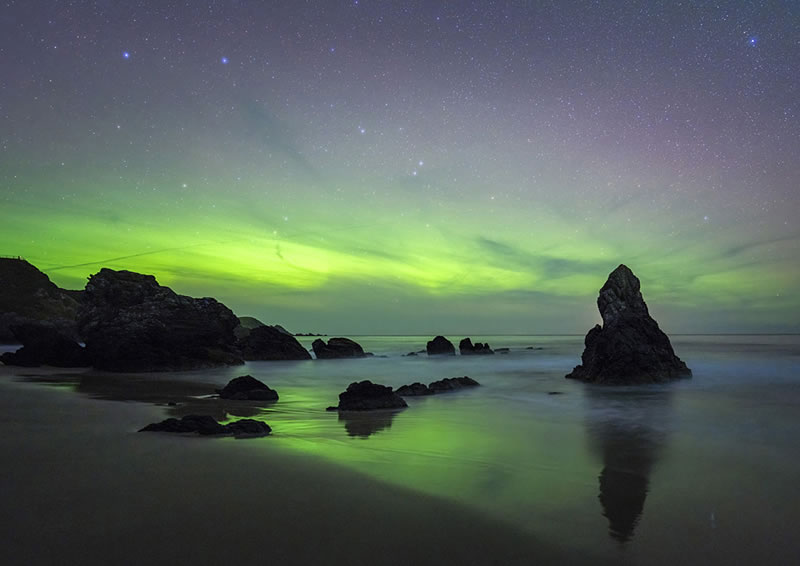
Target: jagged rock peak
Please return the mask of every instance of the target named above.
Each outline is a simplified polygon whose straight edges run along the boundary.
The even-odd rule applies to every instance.
[[[626,265],[620,264],[609,276],[606,282],[600,291],[597,301],[598,307],[605,326],[614,325],[621,317],[634,316],[649,316],[648,309],[640,290],[640,281]]]

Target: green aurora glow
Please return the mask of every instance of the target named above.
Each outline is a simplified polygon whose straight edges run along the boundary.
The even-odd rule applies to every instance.
[[[800,273],[797,219],[797,124],[780,126],[769,105],[796,86],[797,77],[757,99],[731,89],[732,104],[713,115],[718,126],[702,121],[713,102],[688,77],[676,82],[657,77],[646,84],[620,75],[614,85],[636,97],[649,87],[662,106],[641,112],[663,117],[663,103],[683,103],[682,118],[705,124],[692,131],[658,122],[651,128],[629,123],[614,93],[589,86],[592,103],[576,104],[576,88],[567,84],[530,86],[528,75],[455,96],[471,82],[456,63],[452,71],[425,66],[436,53],[419,47],[416,75],[374,80],[376,70],[403,67],[382,49],[371,56],[358,39],[337,42],[336,56],[346,57],[344,76],[323,41],[280,49],[248,39],[221,47],[222,35],[197,44],[196,52],[157,57],[149,44],[168,50],[172,37],[147,14],[140,19],[153,25],[146,46],[141,31],[127,33],[119,14],[120,36],[99,28],[95,47],[84,46],[65,32],[35,22],[19,26],[63,47],[49,51],[16,32],[0,40],[14,89],[4,107],[0,181],[0,254],[21,255],[66,288],[81,288],[87,276],[105,267],[150,273],[182,294],[217,297],[240,315],[251,315],[295,330],[334,333],[582,333],[597,320],[595,297],[607,274],[620,263],[627,263],[642,280],[644,297],[667,332],[800,332]],[[774,53],[761,41],[761,65],[785,56],[786,44],[775,40]],[[742,112],[762,113],[755,131],[739,136],[753,124],[738,125]],[[247,61],[245,52],[270,53],[269,70]],[[78,26],[94,30],[98,23],[85,13]],[[410,33],[412,21],[398,23],[396,34]],[[306,25],[309,17],[284,24],[291,30]],[[664,65],[680,54],[654,53]],[[221,65],[217,54],[223,47],[232,64]],[[754,54],[741,46],[742,66]],[[743,70],[716,69],[730,78]]]

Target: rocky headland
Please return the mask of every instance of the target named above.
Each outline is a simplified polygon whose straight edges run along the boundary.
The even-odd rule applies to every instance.
[[[47,275],[22,258],[8,258],[0,257],[0,343],[18,343],[19,339],[11,329],[12,326],[35,324],[49,327],[56,330],[61,334],[74,340],[79,338],[76,322],[81,292],[62,289],[50,281]]]
[[[236,344],[234,331],[241,323],[229,308],[212,298],[197,299],[175,293],[169,288],[158,284],[154,276],[127,271],[117,271],[105,268],[90,277],[85,289],[78,319],[79,332],[85,337],[86,347],[95,367],[99,369],[131,372],[184,370],[241,364],[243,360]]]

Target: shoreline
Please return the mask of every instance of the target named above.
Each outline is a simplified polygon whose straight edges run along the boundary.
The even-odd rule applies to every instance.
[[[7,370],[0,372],[0,406],[6,426],[0,438],[0,450],[15,455],[3,469],[3,507],[13,520],[6,552],[11,564],[79,563],[84,564],[143,564],[208,563],[235,560],[279,560],[282,564],[338,563],[403,564],[529,564],[533,559],[598,564],[597,556],[570,556],[574,551],[549,545],[520,530],[451,501],[385,483],[329,461],[263,440],[184,438],[160,434],[136,434],[140,425],[163,418],[165,408],[148,403],[103,403],[61,388],[17,381]]]

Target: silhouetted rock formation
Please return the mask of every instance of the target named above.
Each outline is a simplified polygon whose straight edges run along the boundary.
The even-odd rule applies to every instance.
[[[593,383],[608,384],[630,384],[659,382],[691,376],[691,372],[675,354],[668,338],[650,316],[640,291],[640,282],[627,266],[621,265],[610,274],[606,284],[601,288],[597,303],[603,322],[603,326],[597,325],[585,337],[585,349],[582,355],[582,363],[565,377]]]
[[[78,339],[76,320],[79,304],[80,292],[61,289],[51,282],[47,276],[25,260],[16,258],[0,258],[0,343],[15,343],[16,339],[10,328],[11,326],[31,323],[40,324],[54,328],[69,338]]]
[[[252,329],[266,325],[255,317],[245,316],[243,317],[237,317],[240,324],[234,329],[234,333],[237,340],[241,340],[247,337]]]
[[[312,347],[317,359],[359,358],[366,356],[362,347],[354,341],[347,338],[337,337],[331,339],[326,343],[321,339],[313,340]]]
[[[481,385],[477,381],[467,376],[460,377],[446,378],[441,380],[432,382],[429,386],[418,382],[413,383],[410,385],[403,385],[396,390],[397,394],[405,397],[412,396],[421,396],[451,392],[467,387],[472,387]]]
[[[33,367],[44,365],[67,368],[74,367],[87,367],[91,365],[86,350],[73,340],[52,327],[31,323],[27,324],[13,325],[9,328],[17,340],[24,346],[13,353],[5,353],[0,357],[0,361],[7,365]]]
[[[228,435],[254,437],[269,435],[272,427],[263,422],[251,419],[243,419],[223,425],[219,423],[211,416],[199,415],[187,415],[180,419],[170,418],[158,423],[153,423],[141,428],[139,432],[195,433],[205,436],[218,435]]]
[[[420,382],[416,382],[409,385],[403,385],[397,389],[396,393],[404,397],[411,396],[420,396],[429,395],[433,393],[428,386]]]
[[[475,343],[474,345],[469,337],[468,337],[461,340],[459,344],[460,355],[489,355],[494,354],[488,343]]]
[[[251,329],[245,337],[239,340],[238,344],[245,360],[251,361],[298,360],[311,359],[311,355],[298,341],[294,336],[277,326],[262,325]]]
[[[359,382],[354,382],[349,385],[346,391],[339,394],[339,405],[336,407],[329,407],[329,410],[350,411],[358,411],[384,409],[394,409],[407,407],[406,403],[400,396],[393,392],[391,387],[372,383],[371,381],[367,380]]]
[[[428,355],[455,355],[455,349],[452,343],[446,338],[442,336],[436,336],[433,340],[427,342],[426,349]]]
[[[259,380],[249,375],[244,375],[231,380],[223,389],[216,390],[221,399],[238,400],[275,401],[279,399],[278,393]]]
[[[467,376],[460,377],[446,378],[441,380],[432,382],[429,386],[429,389],[434,393],[441,393],[453,391],[468,387],[473,387],[481,385],[477,381]]]
[[[88,279],[79,315],[79,327],[86,340],[87,348],[96,368],[114,371],[158,371],[181,370],[239,364],[243,362],[235,343],[234,330],[239,324],[238,318],[225,306],[212,298],[197,299],[177,294],[169,288],[159,285],[153,275],[144,275],[128,271],[116,271],[105,268]]]

